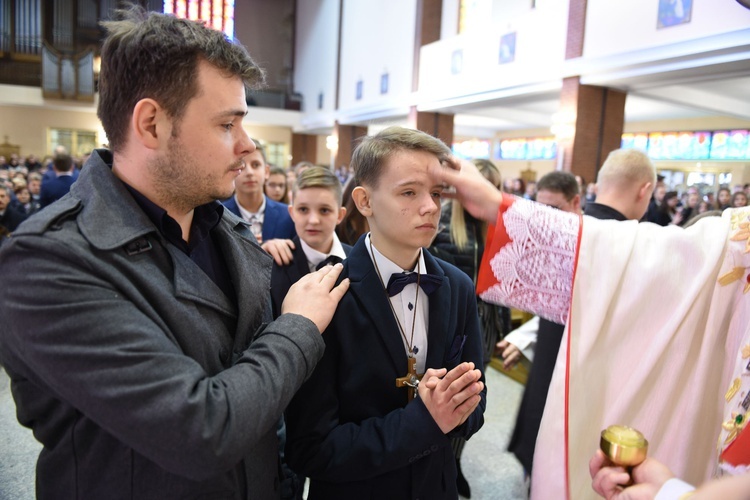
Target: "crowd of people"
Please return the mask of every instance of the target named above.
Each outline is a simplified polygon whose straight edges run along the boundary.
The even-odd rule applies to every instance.
[[[494,351],[511,363],[530,347],[510,343],[508,306],[538,314],[533,367],[511,447],[530,476],[531,498],[654,498],[676,498],[694,488],[673,475],[698,483],[715,467],[737,478],[707,483],[697,495],[723,490],[725,500],[746,497],[750,448],[744,429],[750,404],[750,338],[746,305],[750,209],[736,208],[712,219],[706,213],[747,204],[747,194],[722,188],[714,197],[689,189],[682,198],[666,190],[647,155],[637,150],[612,151],[592,184],[565,172],[552,172],[532,183],[516,178],[504,185],[497,165],[485,160],[461,161],[438,139],[419,131],[392,126],[362,140],[353,152],[350,168],[333,170],[304,162],[288,170],[274,168],[241,125],[247,110],[246,89],[259,85],[265,76],[244,48],[202,24],[130,7],[105,24],[98,115],[111,144],[92,152],[80,170],[62,148],[44,166],[33,157],[1,162],[0,217],[6,233],[0,251],[3,285],[0,289],[0,361],[10,377],[19,420],[43,445],[36,468],[37,498],[301,498],[303,478],[310,478],[309,499],[390,498],[453,499],[471,494],[460,465],[463,443],[482,428],[486,403],[484,370]],[[633,424],[649,436],[654,457],[627,471],[596,451],[598,430],[612,423]],[[456,188],[447,202],[446,184]]]

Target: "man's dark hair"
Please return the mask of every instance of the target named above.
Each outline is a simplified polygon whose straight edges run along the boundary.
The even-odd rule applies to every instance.
[[[206,27],[202,23],[148,11],[138,6],[132,5],[125,9],[117,11],[118,20],[101,22],[108,33],[102,48],[99,87],[100,98],[97,112],[109,141],[110,148],[116,152],[124,147],[133,110],[137,102],[145,98],[153,98],[178,123],[188,103],[198,93],[197,76],[199,61],[204,60],[228,75],[241,77],[248,88],[258,88],[264,81],[264,73],[253,61],[244,47],[228,40],[222,32]]]
[[[542,191],[549,191],[562,193],[566,200],[570,201],[580,192],[578,183],[574,175],[568,172],[560,171],[554,171],[543,176],[537,183],[537,192]]]
[[[67,154],[56,154],[53,160],[53,165],[54,169],[58,172],[71,172],[73,165],[73,161],[71,156]]]

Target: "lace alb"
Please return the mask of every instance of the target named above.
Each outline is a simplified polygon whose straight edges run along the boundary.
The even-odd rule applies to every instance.
[[[580,218],[576,215],[518,198],[503,215],[504,228],[512,241],[491,258],[490,265],[497,283],[480,295],[483,300],[531,312],[551,321],[565,324],[570,304]]]

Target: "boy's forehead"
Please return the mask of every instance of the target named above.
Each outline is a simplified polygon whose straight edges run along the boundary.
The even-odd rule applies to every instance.
[[[293,200],[295,205],[303,203],[306,204],[315,204],[338,205],[337,200],[332,188],[328,188],[320,186],[315,186],[313,187],[308,187],[299,189]]]
[[[418,163],[439,162],[439,158],[433,153],[427,150],[415,149],[399,149],[390,155],[386,163],[393,163],[395,162],[400,163],[404,162],[413,163],[411,162]]]
[[[401,150],[390,156],[381,166],[381,176],[389,175],[402,176],[410,174],[417,174],[423,171],[427,173],[430,166],[439,165],[440,161],[438,157],[431,153],[426,151],[416,150]]]

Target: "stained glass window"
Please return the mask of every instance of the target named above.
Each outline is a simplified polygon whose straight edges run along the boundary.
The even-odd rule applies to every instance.
[[[234,38],[234,10],[235,0],[164,0],[164,13],[169,14],[173,14],[177,17],[200,21],[204,21],[207,26],[222,31],[230,38]]]
[[[628,133],[622,134],[621,148],[636,148],[647,152],[650,158],[657,160],[703,160],[707,159],[718,160],[745,160],[750,159],[750,130],[722,130],[718,131],[686,131],[676,132]]]
[[[505,139],[501,140],[496,147],[494,153],[494,159],[517,160],[530,160],[553,159],[556,157],[557,149],[557,145],[554,137],[538,137],[534,138],[527,138]]]

